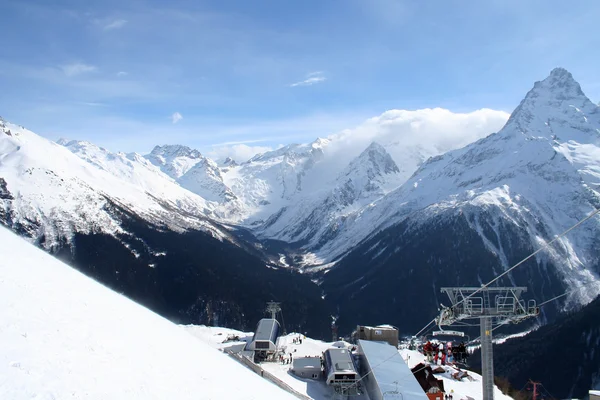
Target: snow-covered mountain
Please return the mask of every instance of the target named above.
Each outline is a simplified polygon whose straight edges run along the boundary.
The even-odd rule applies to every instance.
[[[205,157],[178,179],[179,184],[183,187],[193,192],[210,201],[221,202],[228,202],[237,199],[234,193],[225,185],[219,168],[215,162]]]
[[[216,221],[221,206],[187,190],[142,157],[136,155],[114,154],[86,142],[68,142],[66,147],[42,138],[19,126],[3,123],[0,139],[0,223],[29,238],[92,277],[169,318],[180,321],[207,323],[217,321],[241,328],[253,323],[257,312],[261,314],[263,304],[274,296],[290,301],[287,317],[314,327],[306,318],[311,309],[322,303],[320,289],[307,277],[299,277],[291,271],[278,270],[276,258],[272,261],[258,242],[243,229],[224,225]]]
[[[83,142],[68,142],[69,149],[41,137],[21,127],[5,122],[0,131],[0,175],[5,183],[5,190],[11,196],[2,200],[3,221],[10,227],[38,240],[48,249],[55,246],[63,239],[68,241],[75,232],[82,233],[102,232],[110,234],[124,233],[120,217],[113,212],[115,204],[148,220],[162,224],[174,230],[190,228],[209,230],[219,237],[229,236],[227,232],[206,218],[212,215],[211,204],[204,199],[180,187],[138,155],[113,154],[92,144]]]
[[[360,243],[328,274],[323,277],[325,290],[343,287],[339,299],[357,295],[363,301],[370,296],[380,296],[397,284],[395,299],[404,298],[402,280],[418,278],[426,283],[417,285],[423,291],[443,285],[479,285],[552,239],[600,206],[600,109],[584,95],[579,85],[567,71],[559,68],[552,71],[548,78],[536,83],[513,113],[502,130],[463,148],[429,160],[402,186],[375,203],[347,217],[342,230],[318,250],[325,259],[333,257]],[[586,304],[600,292],[600,218],[596,217],[557,242],[550,249],[511,274],[507,282],[530,286],[532,297],[540,300],[595,281],[587,290],[574,292],[566,304]],[[427,299],[434,314],[441,298]],[[415,286],[405,293],[415,293]]]
[[[241,165],[229,164],[224,175],[224,182],[247,207],[244,222],[247,224],[266,219],[281,208],[300,199],[306,194],[304,190],[305,176],[324,156],[324,150],[330,141],[323,139],[318,139],[310,144],[292,144],[276,150],[257,155]]]
[[[146,157],[151,163],[158,167],[166,174],[175,180],[183,187],[199,195],[208,201],[220,203],[236,200],[236,195],[227,187],[223,181],[223,177],[217,164],[212,160],[201,155],[199,151],[190,148],[185,146],[175,145],[165,145],[163,146],[156,146]],[[241,205],[234,206],[230,205],[224,207],[224,212],[220,215],[236,218],[241,211],[235,208]]]
[[[331,227],[331,221],[343,220],[344,216],[361,208],[384,196],[388,192],[398,186],[401,182],[400,170],[382,145],[374,142],[338,174],[337,178],[322,190],[308,194],[298,201],[283,208],[256,230],[259,235],[265,237],[272,237],[289,242],[297,242],[304,241],[307,245],[316,247],[321,243],[325,243],[337,226]]]
[[[162,171],[175,180],[177,180],[191,169],[195,165],[204,158],[198,150],[192,149],[186,146],[178,145],[165,145],[161,146],[155,146],[153,150],[146,157],[151,163],[159,167]]]
[[[93,281],[18,237],[0,226],[0,313],[0,323],[0,398],[5,399],[149,399],[262,399],[266,398],[289,399],[294,397],[255,374],[223,353],[209,347],[177,326],[135,303]]]

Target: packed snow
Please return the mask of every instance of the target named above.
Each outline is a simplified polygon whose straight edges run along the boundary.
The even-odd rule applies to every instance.
[[[260,377],[227,356],[196,339],[177,326],[120,295],[113,292],[50,256],[4,228],[0,228],[0,347],[0,398],[15,400],[92,399],[96,400],[117,399],[129,400],[170,399],[290,399],[294,397]]]

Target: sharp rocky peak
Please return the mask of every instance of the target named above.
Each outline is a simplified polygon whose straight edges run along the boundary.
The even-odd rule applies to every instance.
[[[578,82],[575,80],[570,72],[563,68],[554,68],[546,79],[536,82],[533,89],[528,95],[532,95],[536,92],[543,91],[549,91],[554,95],[553,97],[559,100],[567,100],[581,97],[585,97],[585,96]]]
[[[546,79],[536,82],[532,88],[511,115],[504,129],[513,128],[518,132],[526,134],[535,132],[536,135],[543,134],[544,127],[573,126],[577,125],[580,131],[590,131],[588,118],[592,116],[594,120],[600,117],[600,112],[597,106],[586,97],[579,84],[565,68],[554,68]]]
[[[186,157],[196,159],[202,158],[201,153],[197,150],[186,146],[180,145],[164,145],[162,146],[155,146],[150,154],[153,155],[158,156],[158,155],[169,158],[182,157]]]
[[[232,157],[228,157],[223,161],[223,165],[226,166],[238,166],[238,164]]]
[[[346,175],[352,173],[358,168],[365,168],[372,170],[375,174],[380,175],[395,173],[399,173],[400,171],[398,167],[388,152],[383,146],[376,142],[372,142],[354,161],[352,161],[345,172]]]

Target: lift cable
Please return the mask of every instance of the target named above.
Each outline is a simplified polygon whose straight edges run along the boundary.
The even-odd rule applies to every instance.
[[[496,277],[486,284],[481,286],[480,288],[469,295],[465,297],[453,306],[456,306],[462,303],[482,290],[486,288],[506,275],[516,268],[524,263],[539,253],[546,248],[549,248],[551,244],[564,236],[596,215],[600,213],[600,209],[595,209],[594,211],[584,218],[560,234],[556,236],[550,241],[543,244],[540,248],[529,255],[517,263],[507,270]]]

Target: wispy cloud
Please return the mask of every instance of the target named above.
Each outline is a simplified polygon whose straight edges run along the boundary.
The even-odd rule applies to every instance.
[[[178,112],[174,112],[171,117],[172,121],[173,124],[177,124],[179,121],[183,119],[183,116]]]
[[[59,68],[61,68],[65,75],[70,77],[86,73],[97,71],[97,67],[90,65],[82,63],[74,63],[72,64],[63,65]]]
[[[123,77],[128,75],[128,73],[124,71],[120,71],[116,73],[117,77]]]
[[[290,84],[290,87],[305,86],[309,86],[325,81],[326,79],[323,72],[321,71],[317,71],[309,73],[308,73],[305,80],[297,82]]]
[[[123,27],[127,22],[127,20],[122,19],[118,19],[110,22],[103,27],[104,30],[110,30],[119,29]]]

